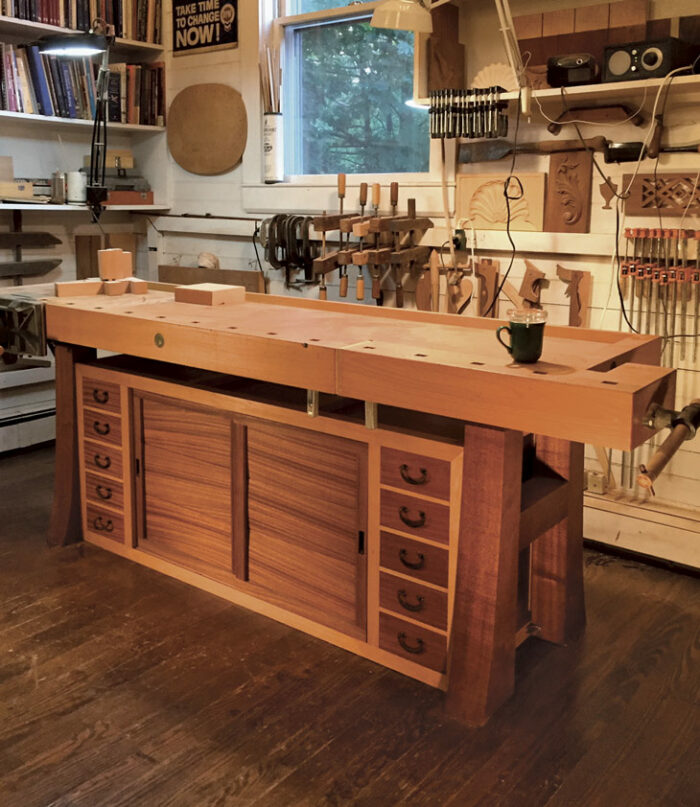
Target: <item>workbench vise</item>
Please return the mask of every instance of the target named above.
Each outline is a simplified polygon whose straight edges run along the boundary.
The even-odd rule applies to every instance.
[[[667,409],[659,406],[652,407],[647,417],[647,425],[656,430],[670,428],[671,432],[654,454],[647,465],[640,464],[637,482],[640,487],[647,489],[654,495],[653,484],[683,442],[694,438],[700,423],[700,399],[696,399],[679,411]]]

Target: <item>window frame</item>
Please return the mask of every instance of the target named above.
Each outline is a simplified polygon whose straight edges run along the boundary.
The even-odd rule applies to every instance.
[[[364,2],[348,6],[339,5],[331,9],[295,15],[283,15],[285,0],[261,0],[251,4],[252,17],[239,18],[243,93],[248,115],[248,146],[243,157],[241,190],[244,209],[251,212],[272,213],[299,208],[315,214],[337,206],[337,178],[335,174],[297,174],[288,176],[283,183],[267,184],[263,181],[262,136],[262,107],[258,69],[258,46],[259,38],[268,36],[273,20],[285,28],[294,25],[366,16],[377,7],[378,2]],[[418,207],[429,215],[440,215],[443,209],[441,183],[441,152],[439,139],[430,139],[429,171],[422,172],[350,174],[347,180],[348,189],[358,188],[361,182],[387,184],[391,181],[398,181],[402,189],[401,198],[416,197]],[[425,86],[425,36],[417,36],[414,51],[414,100],[419,94],[420,88]],[[451,196],[454,185],[454,144],[448,140],[446,162]],[[389,207],[388,199],[381,198],[381,210]]]

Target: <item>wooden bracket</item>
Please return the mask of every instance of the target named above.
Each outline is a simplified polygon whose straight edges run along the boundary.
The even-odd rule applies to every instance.
[[[526,270],[520,288],[519,293],[526,307],[541,308],[540,299],[541,289],[542,283],[545,279],[545,274],[540,270],[530,261],[526,259],[525,262]]]
[[[490,259],[482,259],[477,262],[475,269],[475,275],[480,279],[479,290],[479,316],[487,316],[494,319],[497,315],[498,303],[495,299],[499,281],[499,263]]]
[[[566,295],[570,298],[569,311],[569,325],[577,327],[584,326],[587,318],[590,305],[591,289],[591,273],[587,271],[567,269],[561,265],[557,265],[557,276],[567,284]]]

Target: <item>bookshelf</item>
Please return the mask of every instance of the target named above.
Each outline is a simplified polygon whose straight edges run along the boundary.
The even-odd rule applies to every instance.
[[[84,157],[89,153],[93,122],[86,102],[87,96],[81,97],[83,117],[68,117],[0,109],[0,155],[13,156],[15,177],[49,176],[56,170],[75,170],[82,166]],[[108,148],[127,148],[133,151],[137,169],[149,182],[154,192],[154,206],[133,206],[137,210],[168,210],[170,198],[167,165],[167,150],[164,125],[112,122],[108,123]],[[46,36],[61,33],[80,33],[78,29],[61,27],[43,22],[21,19],[4,14],[0,16],[0,44],[14,46],[15,55],[19,52],[15,47],[33,45]],[[149,66],[163,62],[163,44],[118,37],[110,52],[110,63],[144,64],[143,75],[150,74]],[[0,210],[51,211],[72,212],[83,208],[73,205],[21,205],[1,204]],[[32,96],[36,110],[36,91],[33,87]],[[122,205],[108,210],[129,210]],[[6,11],[8,0],[3,0],[2,8]],[[160,5],[160,0],[152,0],[154,4]],[[2,58],[0,68],[6,69]]]

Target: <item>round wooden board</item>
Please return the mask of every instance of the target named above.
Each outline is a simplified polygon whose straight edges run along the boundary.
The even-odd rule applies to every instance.
[[[241,94],[228,85],[212,83],[189,86],[178,93],[169,108],[167,126],[167,139],[169,150],[179,166],[192,173],[202,175],[222,174],[234,168],[241,159],[247,139],[247,117],[244,103]]]

